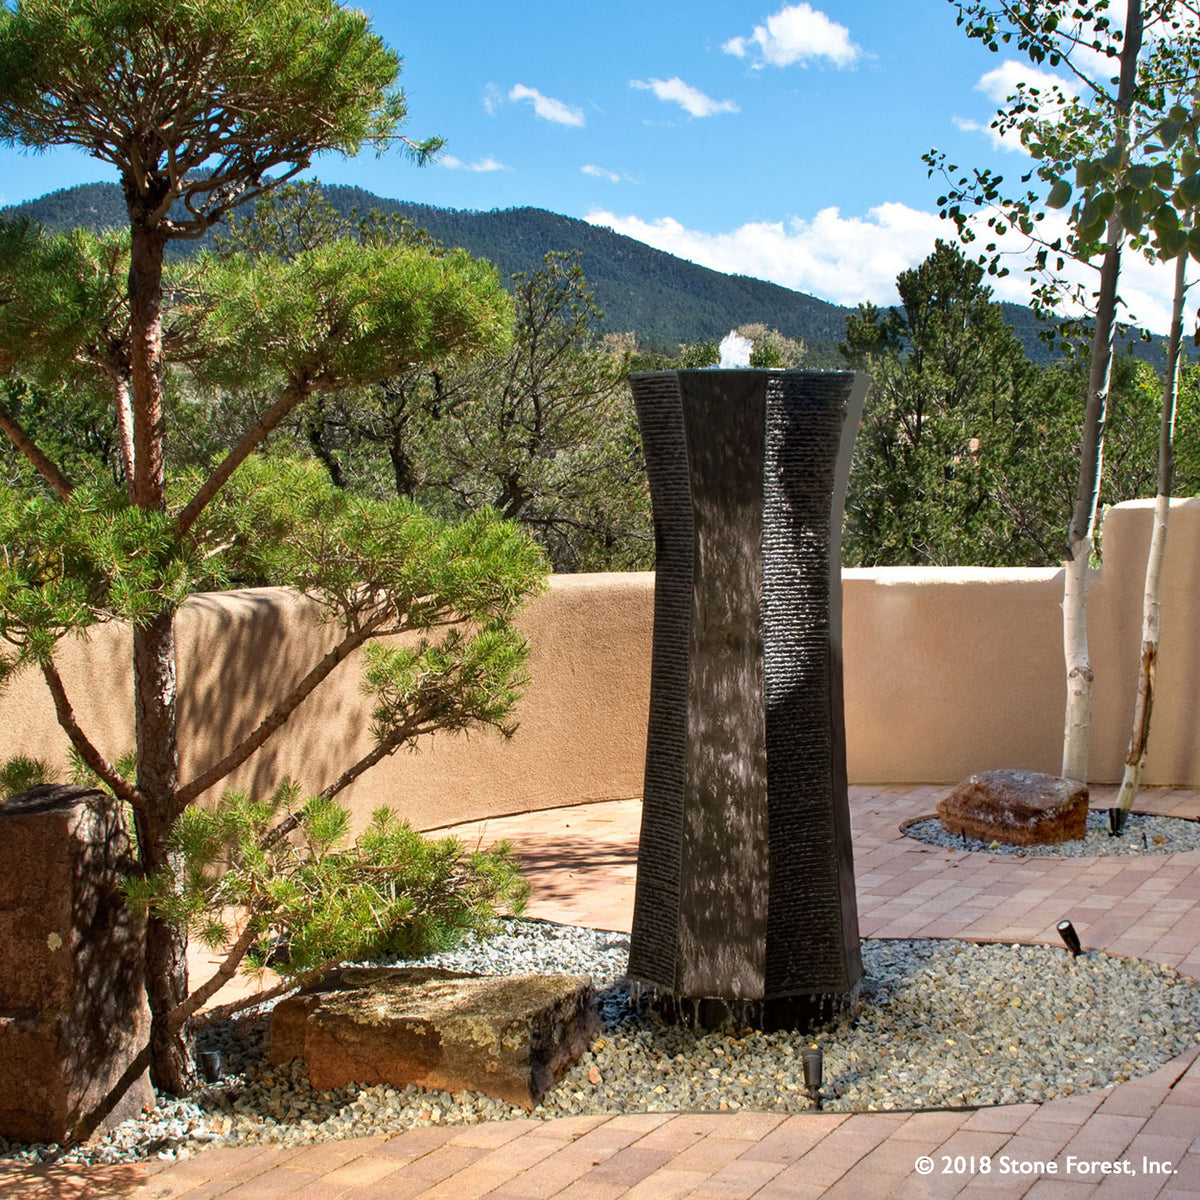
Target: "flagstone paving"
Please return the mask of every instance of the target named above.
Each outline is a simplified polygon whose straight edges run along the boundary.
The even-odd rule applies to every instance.
[[[285,1197],[307,1200],[683,1200],[868,1200],[964,1197],[992,1200],[1200,1200],[1200,1047],[1148,1075],[1116,1087],[1043,1103],[949,1112],[793,1115],[754,1113],[630,1114],[436,1128],[295,1148],[215,1148],[178,1163],[99,1168],[0,1169],[0,1197],[16,1200],[270,1200]],[[1055,923],[1069,917],[1086,947],[1156,960],[1200,979],[1200,851],[1168,856],[1071,859],[1004,857],[939,849],[901,836],[902,823],[931,813],[945,786],[854,787],[850,790],[861,928],[864,937],[963,937],[980,940],[1057,942]],[[534,888],[528,916],[626,931],[631,920],[640,802],[631,799],[460,825],[453,832],[469,840],[509,839],[521,855]],[[1200,791],[1148,788],[1138,810],[1200,818]],[[1092,788],[1092,807],[1106,809],[1115,789]],[[1134,1174],[1104,1173],[1103,1165],[1127,1162]]]

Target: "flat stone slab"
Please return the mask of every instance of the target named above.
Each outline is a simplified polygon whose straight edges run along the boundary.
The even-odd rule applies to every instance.
[[[1086,833],[1089,794],[1086,785],[1074,780],[1029,771],[997,770],[973,775],[937,804],[937,814],[944,828],[953,835],[963,834],[986,842],[997,841],[1017,845],[1053,844],[1083,838]]]
[[[323,1090],[348,1085],[385,1083],[401,1087],[412,1084],[452,1092],[474,1090],[531,1110],[581,1055],[600,1028],[591,978],[585,975],[477,976],[430,968],[343,968],[281,1003],[272,1011],[269,1057],[275,1065],[299,1056],[306,1060],[312,1087]]]

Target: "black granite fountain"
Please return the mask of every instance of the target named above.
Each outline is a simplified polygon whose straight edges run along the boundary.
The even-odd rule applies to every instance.
[[[850,998],[862,974],[849,823],[842,689],[840,539],[849,463],[868,379],[863,373],[711,369],[634,375],[631,380],[648,466],[656,535],[656,580],[651,689],[643,810],[629,972],[648,1002],[675,1019],[708,1028],[730,1022],[762,1028],[804,1028],[829,1018]]]

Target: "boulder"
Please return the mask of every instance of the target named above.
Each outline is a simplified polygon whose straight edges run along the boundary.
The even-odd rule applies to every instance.
[[[61,1144],[85,1139],[99,1124],[111,1125],[155,1103],[146,1068],[150,1017],[144,993],[142,928],[126,909],[119,885],[131,867],[130,846],[117,802],[105,793],[87,788],[45,785],[11,797],[0,806],[0,1006],[0,1135],[17,1140]]]
[[[1086,785],[1077,781],[1029,771],[997,770],[974,775],[959,785],[937,805],[937,814],[944,828],[953,835],[963,834],[986,842],[997,841],[1015,845],[1053,844],[1083,838],[1086,832],[1089,793]]]
[[[590,977],[569,975],[477,976],[430,968],[343,968],[329,973],[321,982],[278,1004],[271,1017],[270,1058],[276,1065],[298,1056],[306,1059],[312,1087],[323,1090],[355,1083],[476,1091],[531,1109],[580,1056],[600,1027]]]

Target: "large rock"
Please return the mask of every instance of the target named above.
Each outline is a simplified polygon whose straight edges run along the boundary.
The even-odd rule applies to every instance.
[[[1017,845],[1051,844],[1083,838],[1086,832],[1089,793],[1086,785],[1077,781],[1029,771],[996,770],[977,774],[957,786],[952,793],[936,806],[943,828],[955,835],[964,834],[987,842],[996,841]]]
[[[155,1102],[142,1053],[149,1040],[149,1015],[142,982],[142,932],[124,905],[119,883],[130,866],[129,843],[116,802],[104,793],[80,787],[40,786],[0,803],[0,1062],[0,1135],[23,1141],[62,1143],[86,1138],[97,1125],[114,1123]]]
[[[277,1064],[302,1056],[307,1062],[312,1086],[322,1090],[351,1084],[415,1085],[452,1092],[471,1089],[530,1109],[583,1053],[600,1024],[589,977],[565,975],[496,977],[465,975],[432,968],[344,968],[275,1007],[271,1020],[270,1059]]]

